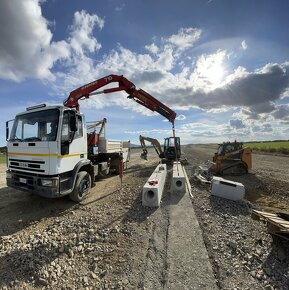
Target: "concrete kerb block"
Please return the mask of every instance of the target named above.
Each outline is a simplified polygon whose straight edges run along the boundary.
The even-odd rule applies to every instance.
[[[142,204],[143,206],[154,207],[159,207],[161,202],[162,194],[164,189],[167,173],[167,169],[166,164],[159,164],[154,171],[146,183],[143,188],[142,195]]]
[[[173,174],[171,184],[171,192],[176,193],[185,193],[187,190],[187,180],[185,171],[183,167],[180,162],[174,162],[173,165]]]
[[[238,182],[236,182],[219,177],[214,176],[211,182],[211,186],[210,190],[212,195],[218,196],[223,198],[228,199],[235,201],[243,199],[245,195],[245,188],[243,184]]]

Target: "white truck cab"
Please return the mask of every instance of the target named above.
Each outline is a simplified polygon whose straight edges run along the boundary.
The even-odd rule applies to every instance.
[[[87,132],[84,115],[75,110],[62,106],[47,106],[43,104],[28,108],[23,112],[16,115],[11,132],[9,132],[9,125],[7,121],[6,126],[7,150],[7,185],[16,189],[28,191],[47,197],[57,197],[68,195],[75,201],[79,202],[87,195],[91,187],[94,186],[95,177],[99,174],[108,174],[111,169],[118,172],[120,163],[129,161],[129,142],[114,141],[113,149],[111,149],[110,142],[103,137],[98,136],[96,144],[91,144],[98,150],[89,150],[87,143]]]

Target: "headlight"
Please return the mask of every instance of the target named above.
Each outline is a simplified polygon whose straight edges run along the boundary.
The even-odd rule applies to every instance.
[[[50,187],[55,186],[55,188],[58,184],[58,179],[42,179],[41,182],[42,186],[46,186]]]

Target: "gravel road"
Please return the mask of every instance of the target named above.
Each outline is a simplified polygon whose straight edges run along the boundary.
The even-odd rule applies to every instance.
[[[165,282],[164,262],[166,247],[166,240],[167,221],[165,208],[158,211],[154,209],[143,208],[141,204],[141,189],[144,184],[158,163],[158,159],[152,155],[149,161],[140,160],[139,154],[133,154],[132,159],[124,176],[122,189],[120,185],[120,180],[118,176],[113,176],[98,180],[97,185],[85,201],[77,205],[65,197],[61,199],[47,199],[4,187],[4,176],[5,166],[1,165],[0,216],[0,289],[129,289],[145,289],[145,285],[151,285],[152,289],[161,289]],[[159,271],[155,271],[156,264]]]
[[[5,165],[0,165],[0,289],[164,289],[167,284],[167,230],[169,225],[168,212],[168,196],[165,195],[160,209],[143,208],[141,204],[141,189],[159,161],[152,150],[148,161],[141,160],[138,153],[133,154],[121,188],[118,175],[98,180],[97,185],[86,200],[78,205],[66,198],[51,200],[7,188],[5,184]],[[271,237],[262,223],[251,219],[250,212],[252,206],[283,209],[288,209],[288,159],[275,156],[254,154],[254,171],[245,177],[233,177],[245,184],[249,201],[237,203],[210,197],[207,187],[200,184],[191,177],[191,181],[194,196],[193,203],[202,230],[203,236],[215,275],[220,289],[289,289],[288,276],[288,243]],[[183,148],[190,162],[186,168],[190,177],[198,164],[212,157],[213,149],[190,145]]]
[[[267,232],[266,226],[258,221],[252,220],[251,215],[252,207],[272,212],[289,210],[289,200],[288,157],[259,154],[253,154],[253,169],[249,174],[242,176],[226,176],[227,179],[242,182],[246,189],[246,200],[239,202],[234,202],[210,195],[208,186],[202,184],[192,177],[194,172],[198,165],[202,164],[212,157],[215,150],[210,147],[188,145],[184,149],[190,163],[187,167],[187,171],[190,172],[194,198],[193,200],[194,208],[203,232],[203,236],[220,289],[278,289],[282,290],[289,289],[289,242],[278,238],[272,238]]]

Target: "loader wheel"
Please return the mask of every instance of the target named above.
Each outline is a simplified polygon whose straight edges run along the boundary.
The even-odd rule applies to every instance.
[[[73,190],[69,196],[71,197],[69,198],[76,202],[79,202],[85,199],[89,192],[91,187],[91,178],[90,174],[84,171],[78,173],[77,178],[74,189]]]

